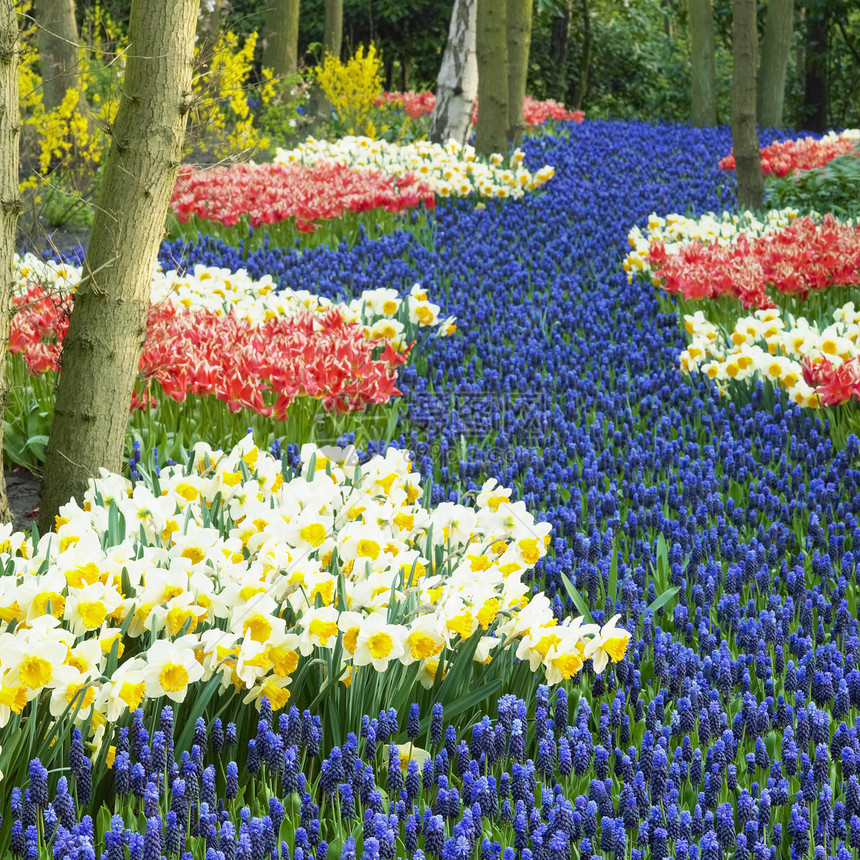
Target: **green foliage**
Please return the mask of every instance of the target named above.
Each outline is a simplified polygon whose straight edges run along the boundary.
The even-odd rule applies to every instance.
[[[767,191],[768,205],[774,208],[795,207],[803,213],[816,212],[830,212],[842,218],[860,218],[860,148],[855,148],[854,152],[837,157],[823,167],[769,181]]]

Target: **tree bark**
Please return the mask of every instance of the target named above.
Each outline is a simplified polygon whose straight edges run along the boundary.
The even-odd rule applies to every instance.
[[[76,21],[74,0],[37,0],[34,12],[38,28],[38,46],[43,89],[43,104],[48,111],[60,106],[68,89],[79,89],[83,99],[83,92],[79,82],[80,44]]]
[[[560,101],[564,101],[566,96],[566,73],[569,44],[571,8],[571,0],[565,0],[560,14],[554,18],[551,25],[549,55],[551,65],[554,70],[553,81],[551,89],[553,96]]]
[[[691,124],[695,127],[715,126],[717,122],[716,105],[714,22],[711,0],[688,0],[688,12],[690,24],[691,48]]]
[[[507,150],[508,108],[507,38],[506,13],[507,0],[477,0],[476,35],[476,47],[478,71],[478,96],[479,112],[476,133],[476,149],[479,154],[489,156],[495,153],[505,154]]]
[[[829,23],[828,14],[819,1],[806,4],[806,64],[804,106],[804,126],[812,131],[823,132],[827,131],[829,102],[828,61]]]
[[[8,396],[6,365],[11,318],[14,277],[14,257],[17,223],[21,208],[18,184],[19,154],[19,119],[18,66],[19,62],[18,23],[14,0],[0,0],[0,264],[2,271],[0,275],[0,418],[4,415]],[[0,468],[0,522],[7,523],[12,519],[7,497],[5,479],[2,468]],[[0,419],[0,465],[2,464],[3,423]]]
[[[574,110],[581,109],[587,94],[593,48],[593,38],[590,21],[590,12],[588,0],[581,0],[582,35],[583,41],[583,54],[578,76],[574,84],[572,92],[568,102]]]
[[[263,32],[264,38],[262,57],[262,66],[272,69],[276,78],[284,78],[294,74],[298,68],[298,49],[300,0],[267,0],[268,6]]]
[[[43,531],[52,528],[58,508],[74,496],[79,498],[102,466],[115,472],[121,470],[131,394],[145,333],[150,291],[157,250],[164,233],[166,210],[182,155],[186,118],[191,102],[192,59],[199,0],[132,0],[126,72],[89,245],[63,351],[53,426],[48,446],[40,522]]]
[[[532,21],[533,0],[507,0],[507,53],[508,75],[508,142],[514,146],[519,146],[525,131],[525,123],[523,115],[523,109],[527,80]]]
[[[343,0],[325,0],[324,34],[322,48],[323,60],[328,53],[339,59],[342,51],[343,25]],[[314,127],[317,134],[326,125],[331,113],[331,106],[320,86],[314,83],[309,100],[309,113],[313,120]]]
[[[756,209],[762,206],[764,187],[758,136],[756,126],[756,49],[757,37],[755,0],[733,0],[732,38],[733,42],[732,123],[732,137],[738,184],[738,203],[744,209]]]
[[[325,0],[324,36],[323,41],[323,54],[331,54],[340,59],[342,49],[343,27],[343,0]]]
[[[478,88],[478,72],[476,52],[476,28],[477,0],[456,0],[452,13],[447,42],[437,81],[436,98],[429,135],[432,142],[443,144],[452,139],[462,146],[468,140]]]
[[[782,128],[786,73],[793,37],[794,0],[769,0],[764,34],[762,43],[757,90],[757,106],[758,122],[761,127]]]

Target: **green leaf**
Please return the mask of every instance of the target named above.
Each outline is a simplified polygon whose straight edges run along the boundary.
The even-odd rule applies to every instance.
[[[592,623],[592,617],[589,608],[576,588],[572,584],[566,575],[562,573],[562,581],[565,587],[566,592],[582,615],[588,623]]]
[[[653,600],[646,610],[654,614],[676,596],[681,589],[678,587],[674,587],[663,592]]]

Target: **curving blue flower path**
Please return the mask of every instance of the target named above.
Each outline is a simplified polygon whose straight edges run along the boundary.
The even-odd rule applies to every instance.
[[[601,857],[763,860],[776,857],[856,858],[860,840],[860,689],[858,617],[860,534],[860,447],[855,436],[839,451],[831,444],[827,422],[755,397],[737,409],[706,383],[690,383],[676,369],[683,341],[674,315],[660,312],[652,287],[628,283],[621,268],[629,228],[656,212],[720,210],[734,203],[733,179],[715,166],[731,146],[728,129],[696,130],[642,123],[586,122],[526,141],[528,165],[555,164],[556,175],[542,195],[480,209],[452,200],[439,206],[435,251],[405,232],[338,251],[258,251],[245,262],[220,243],[164,247],[161,263],[200,262],[271,273],[285,284],[335,295],[385,285],[407,290],[419,280],[446,314],[456,314],[461,334],[425,350],[426,364],[402,373],[406,401],[399,444],[412,448],[424,475],[434,475],[434,501],[475,490],[488,475],[512,486],[533,512],[553,524],[553,551],[532,584],[550,594],[559,617],[577,611],[561,584],[567,574],[600,620],[617,611],[635,636],[625,660],[590,683],[590,708],[581,700],[568,728],[566,699],[553,710],[544,692],[533,712],[535,764],[515,769],[498,801],[507,810],[518,857]],[[433,820],[406,826],[430,856],[478,856],[478,836],[444,845]],[[645,607],[670,586],[680,590],[656,616]],[[480,731],[465,755],[464,794],[470,759],[483,762]],[[550,786],[573,773],[579,780],[575,797]],[[615,553],[618,585],[614,607],[606,597]],[[513,710],[501,710],[496,730],[510,733]],[[546,787],[542,798],[535,786],[535,772]]]

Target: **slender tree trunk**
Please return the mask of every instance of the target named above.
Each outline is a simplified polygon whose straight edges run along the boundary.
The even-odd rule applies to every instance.
[[[150,291],[157,250],[162,239],[167,206],[182,156],[186,118],[191,102],[192,59],[199,0],[133,0],[130,15],[126,72],[89,245],[63,351],[53,426],[48,447],[40,523],[43,531],[51,528],[58,508],[72,497],[80,497],[101,466],[113,471],[121,470],[131,394],[145,333]]]
[[[325,11],[323,45],[323,59],[328,53],[339,59],[342,51],[343,29],[343,0],[325,0]],[[309,104],[309,113],[313,120],[314,126],[318,129],[324,127],[328,120],[331,112],[331,106],[321,88],[315,84],[312,89]]]
[[[284,78],[294,74],[298,68],[298,49],[300,0],[267,0],[268,6],[263,32],[264,38],[262,57],[262,66],[272,69],[276,78]]]
[[[478,70],[476,52],[476,30],[477,0],[455,0],[449,28],[448,39],[438,77],[436,92],[436,100],[429,133],[432,142],[444,143],[452,139],[462,146],[468,140],[478,87]]]
[[[525,129],[525,122],[523,116],[523,108],[527,81],[532,22],[533,0],[507,0],[507,52],[508,74],[508,142],[515,146],[520,145]]]
[[[323,41],[323,54],[331,54],[340,59],[342,49],[343,29],[343,0],[325,0],[324,36]]]
[[[756,126],[756,49],[757,37],[755,0],[733,0],[733,20],[732,29],[733,51],[732,116],[732,137],[738,184],[738,202],[743,209],[756,209],[762,206],[764,187],[758,136]]]
[[[551,25],[550,38],[549,59],[554,72],[552,78],[551,92],[556,99],[563,101],[566,96],[566,73],[569,44],[571,9],[571,0],[567,0],[562,7],[562,13],[554,18]]]
[[[786,73],[793,37],[794,0],[769,0],[764,34],[762,43],[757,90],[757,108],[758,120],[760,127],[782,128]]]
[[[476,45],[478,72],[478,100],[479,110],[476,134],[476,149],[479,154],[487,156],[497,153],[505,154],[507,150],[508,106],[507,41],[506,10],[507,0],[477,0]]]
[[[0,0],[0,244],[0,264],[2,268],[0,275],[0,418],[4,415],[8,396],[6,362],[11,319],[14,278],[14,257],[17,221],[22,207],[18,188],[19,146],[18,67],[19,63],[18,24],[14,0]],[[8,503],[5,478],[0,467],[0,522],[6,523],[12,519]],[[0,465],[2,465],[3,424],[0,420]]]
[[[804,107],[804,126],[812,131],[823,132],[827,130],[829,101],[828,63],[829,23],[828,14],[819,1],[806,4],[806,63]]]
[[[691,124],[696,127],[713,126],[717,123],[716,108],[714,21],[711,0],[688,0],[688,12],[690,24],[691,46]]]
[[[593,36],[590,23],[590,12],[588,0],[581,0],[581,9],[583,48],[582,59],[577,79],[574,84],[569,103],[574,110],[581,109],[587,94],[593,48]]]
[[[51,110],[60,105],[69,89],[78,89],[83,101],[83,93],[79,78],[80,44],[76,21],[74,0],[37,0],[34,12],[38,28],[38,46],[43,87],[43,102],[46,109]],[[84,108],[85,103],[80,100],[79,105]]]

